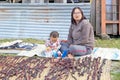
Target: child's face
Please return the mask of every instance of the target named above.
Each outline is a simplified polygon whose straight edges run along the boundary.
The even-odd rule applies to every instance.
[[[54,44],[56,42],[58,38],[56,38],[50,37],[50,39]]]

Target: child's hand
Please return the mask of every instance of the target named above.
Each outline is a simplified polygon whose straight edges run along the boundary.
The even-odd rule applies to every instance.
[[[57,47],[54,47],[54,50],[57,50]]]
[[[61,40],[61,42],[69,42],[66,40]]]
[[[63,54],[59,51],[57,52],[59,57],[60,56]]]
[[[49,51],[52,49],[49,47],[47,47],[46,50]]]

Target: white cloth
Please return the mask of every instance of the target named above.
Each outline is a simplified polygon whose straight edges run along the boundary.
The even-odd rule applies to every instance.
[[[35,49],[28,51],[20,51],[22,52],[18,53],[18,56],[26,56],[31,57],[35,55],[40,56],[41,56],[42,51],[45,50],[46,46],[45,48],[45,45],[41,44],[38,44]]]
[[[105,59],[116,60],[120,60],[120,50],[116,48],[105,48],[97,47],[93,49],[92,56],[95,57],[100,57]]]

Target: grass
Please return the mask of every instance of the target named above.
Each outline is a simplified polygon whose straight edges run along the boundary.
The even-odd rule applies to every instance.
[[[116,48],[120,49],[120,38],[113,38],[109,40],[102,40],[97,37],[94,39],[96,39],[95,42],[95,47],[99,47],[110,48]],[[111,68],[111,76],[112,80],[120,80],[120,61],[112,61],[111,65],[112,63]],[[25,39],[20,39],[23,40],[25,42],[35,43],[40,44],[44,44],[45,41],[44,40],[40,40],[29,38]],[[5,42],[12,41],[16,39],[0,39],[0,43]],[[6,54],[1,54],[5,56],[6,56]],[[11,55],[12,54],[7,54],[7,55]],[[14,56],[13,54],[12,56]]]
[[[120,38],[113,38],[109,40],[105,40],[99,39],[97,36],[95,39],[95,47],[99,47],[110,48],[116,48],[120,49]],[[27,42],[40,44],[44,44],[45,41],[43,40],[34,39],[30,38],[25,38],[27,39],[20,39],[24,41],[22,42]],[[5,42],[9,42],[10,41],[17,40],[15,39],[0,39],[0,43]]]
[[[111,76],[112,80],[120,80],[120,61],[112,61],[111,66]]]
[[[45,41],[43,40],[34,39],[30,38],[25,38],[27,39],[20,39],[24,42],[27,42],[40,44],[44,44]],[[0,39],[0,43],[13,41],[14,40],[18,40],[16,39]]]
[[[0,56],[16,56],[16,54],[5,53],[1,53],[3,54],[0,54]]]
[[[109,40],[102,40],[97,38],[95,41],[95,47],[99,47],[110,48],[116,48],[120,49],[120,38],[113,38]]]
[[[27,42],[40,44],[44,44],[46,42],[43,40],[34,39],[30,38],[26,38],[28,39],[21,39],[25,42]]]
[[[112,77],[111,75],[112,79],[113,80],[120,80],[120,72],[116,73],[111,73]]]

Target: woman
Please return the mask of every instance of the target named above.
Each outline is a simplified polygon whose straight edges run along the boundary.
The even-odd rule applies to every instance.
[[[69,52],[70,53],[74,56],[81,56],[89,54],[92,52],[94,45],[94,34],[92,25],[91,25],[84,15],[82,10],[78,7],[77,7],[73,8],[73,9],[71,13],[71,25],[69,31],[67,42],[68,43],[61,43],[62,47],[61,46],[61,51],[63,51],[68,50]]]

